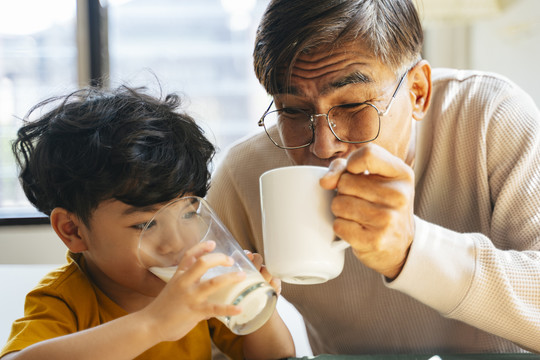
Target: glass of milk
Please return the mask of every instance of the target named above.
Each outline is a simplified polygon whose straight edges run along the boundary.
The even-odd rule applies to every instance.
[[[271,316],[276,306],[277,296],[270,284],[266,282],[260,273],[246,255],[241,247],[215,214],[206,201],[200,197],[190,196],[181,198],[162,207],[146,224],[141,234],[139,244],[139,257],[141,262],[153,273],[165,282],[169,281],[176,271],[178,265],[186,250],[199,242],[212,240],[217,244],[213,252],[226,254],[234,259],[234,265],[229,267],[219,266],[210,269],[203,275],[202,281],[225,273],[242,271],[246,273],[246,277],[243,281],[221,289],[209,296],[208,300],[215,303],[239,305],[243,308],[240,314],[233,316],[218,317],[233,333],[243,335],[253,332],[262,326]]]

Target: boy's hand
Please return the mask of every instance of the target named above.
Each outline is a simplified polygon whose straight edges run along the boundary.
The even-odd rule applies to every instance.
[[[263,263],[263,259],[261,255],[257,253],[252,253],[248,250],[244,250],[247,256],[252,262],[254,265],[260,272],[263,277],[275,290],[277,295],[280,295],[281,291],[281,280],[278,278],[274,278],[268,271],[266,267]]]
[[[142,310],[146,313],[155,331],[162,341],[174,341],[183,337],[201,321],[218,316],[230,316],[239,314],[242,310],[239,306],[215,304],[208,301],[208,296],[228,285],[241,281],[246,277],[245,273],[237,272],[222,275],[206,280],[201,280],[202,275],[212,267],[221,266],[230,266],[234,263],[231,258],[223,254],[215,253],[210,253],[215,247],[215,242],[202,242],[188,250],[181,261],[177,271],[155,300]]]

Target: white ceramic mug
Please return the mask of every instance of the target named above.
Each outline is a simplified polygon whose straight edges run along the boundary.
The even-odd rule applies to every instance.
[[[333,229],[334,216],[331,211],[331,203],[336,191],[323,189],[319,184],[319,179],[329,170],[325,167],[313,166],[291,166],[270,170],[260,176],[260,190],[265,263],[270,273],[285,282],[293,284],[315,284],[325,282],[336,277],[342,272],[344,264],[344,253],[349,244],[343,240],[337,239]]]

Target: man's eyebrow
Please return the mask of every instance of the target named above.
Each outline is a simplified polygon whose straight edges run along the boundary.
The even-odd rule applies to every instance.
[[[373,82],[373,79],[367,75],[361,72],[356,71],[343,77],[325,86],[321,92],[322,93],[328,92],[330,90],[340,88],[352,84],[368,84]]]
[[[291,85],[285,86],[286,85],[279,84],[278,86],[278,90],[276,94],[271,94],[274,96],[281,95],[285,95],[302,96],[302,92],[296,87]]]
[[[357,71],[355,71],[331,83],[324,86],[319,94],[324,95],[333,90],[352,84],[369,84],[375,82],[372,78],[364,73]],[[278,94],[274,95],[286,95],[301,96],[303,95],[302,91],[298,88],[292,85],[284,86],[280,84]]]

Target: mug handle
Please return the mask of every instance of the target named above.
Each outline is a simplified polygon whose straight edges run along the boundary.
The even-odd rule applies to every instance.
[[[334,240],[332,243],[331,247],[333,250],[340,251],[344,250],[349,247],[350,247],[350,244],[344,240],[340,239],[338,240]]]

